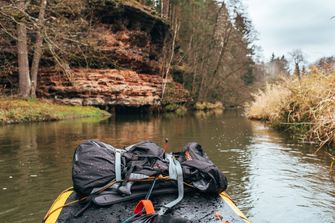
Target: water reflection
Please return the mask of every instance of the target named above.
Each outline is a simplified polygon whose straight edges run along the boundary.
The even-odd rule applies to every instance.
[[[250,195],[247,200],[254,206],[248,212],[250,218],[257,222],[282,222],[283,220],[290,222],[335,222],[335,192],[334,181],[328,172],[328,168],[323,162],[322,157],[319,157],[312,153],[316,150],[307,146],[304,147],[293,144],[282,138],[274,132],[263,126],[259,122],[252,123],[253,135],[253,139],[252,144],[248,146],[251,157],[248,167],[248,176],[252,178],[245,191],[250,191]]]
[[[119,116],[104,120],[91,119],[46,123],[4,126],[0,127],[0,222],[35,222],[40,221],[48,206],[61,190],[71,185],[71,167],[72,155],[75,148],[81,141],[89,138],[100,139],[119,147],[145,139],[149,139],[161,143],[167,136],[170,140],[170,149],[174,151],[179,150],[187,142],[196,141],[203,145],[211,159],[222,169],[229,179],[229,186],[228,190],[239,206],[254,222],[300,222],[306,219],[310,222],[335,222],[335,199],[334,180],[328,173],[329,159],[321,154],[315,156],[313,148],[297,144],[286,139],[257,122],[251,122],[240,116],[239,112],[226,112],[222,114],[215,112],[211,113],[195,113],[183,117],[175,116]]]

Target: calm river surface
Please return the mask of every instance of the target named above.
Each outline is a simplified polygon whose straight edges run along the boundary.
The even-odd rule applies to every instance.
[[[276,223],[305,222],[311,223],[322,222],[335,222],[335,178],[329,172],[330,159],[324,154],[313,155],[314,149],[291,141],[260,123],[249,121],[234,111],[213,115],[201,113],[188,115],[184,117],[145,117],[121,116],[113,117],[107,120],[78,120],[46,123],[24,124],[4,126],[0,126],[0,222],[40,222],[43,216],[53,201],[60,192],[71,185],[71,163],[74,150],[81,141],[87,139],[99,139],[119,147],[131,144],[143,139],[149,139],[162,144],[165,137],[169,137],[171,150],[179,150],[186,142],[197,141],[202,145],[212,160],[219,166],[229,179],[229,187],[228,192],[236,202],[241,210],[254,222],[272,222]]]

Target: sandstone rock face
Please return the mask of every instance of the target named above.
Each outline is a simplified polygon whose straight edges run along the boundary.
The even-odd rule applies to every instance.
[[[49,70],[40,73],[38,96],[46,98],[53,98],[57,101],[67,104],[100,106],[105,105],[116,105],[136,107],[143,106],[158,105],[161,103],[162,87],[162,78],[160,74],[163,48],[165,39],[170,37],[169,26],[162,20],[139,8],[126,4],[121,4],[115,5],[112,0],[101,8],[99,0],[94,12],[98,19],[99,23],[96,23],[93,30],[87,37],[87,41],[91,47],[91,51],[89,57],[84,59],[90,64],[98,64],[100,68],[83,68],[73,63],[67,75],[57,73]],[[186,102],[188,93],[180,84],[174,83],[174,91],[181,94],[176,98],[176,102]]]
[[[117,106],[129,106],[133,107],[157,105],[161,104],[163,80],[161,76],[164,46],[165,42],[171,37],[169,25],[163,20],[157,16],[153,15],[151,11],[136,1],[125,0],[121,1],[115,0],[92,0],[89,4],[84,6],[83,13],[88,12],[90,16],[82,16],[83,19],[92,17],[92,21],[85,21],[90,25],[89,31],[80,33],[80,41],[86,46],[80,49],[68,43],[63,59],[67,62],[66,66],[67,72],[63,72],[57,65],[50,62],[50,54],[42,58],[38,80],[37,96],[43,98],[50,99],[66,104],[102,106],[106,105]],[[168,102],[181,103],[188,101],[188,93],[182,85],[169,80],[174,89],[169,89],[177,95]]]
[[[162,86],[162,79],[159,75],[141,74],[131,70],[103,69],[87,69],[81,68],[72,70],[71,84],[63,81],[68,78],[60,74],[49,72],[41,73],[40,81],[39,96],[47,98],[53,98],[57,101],[67,104],[86,105],[92,105],[96,106],[101,105],[112,105],[135,106],[155,105],[160,103],[160,99]],[[181,85],[178,85],[180,89],[183,89]]]

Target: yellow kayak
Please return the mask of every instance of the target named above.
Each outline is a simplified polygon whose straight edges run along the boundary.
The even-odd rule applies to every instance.
[[[108,206],[100,207],[92,205],[83,211],[83,213],[78,216],[74,216],[86,206],[81,201],[81,200],[73,189],[74,188],[69,188],[61,193],[51,206],[44,219],[45,223],[86,222],[122,222],[133,214],[133,210],[138,200],[134,201],[124,202]],[[177,216],[197,222],[211,222],[234,223],[251,223],[246,217],[237,207],[227,193],[223,192],[218,196],[214,197],[205,195],[194,191],[191,193],[186,193],[181,203],[174,207],[169,214],[173,216]],[[152,198],[154,204],[156,206],[172,199],[170,198],[176,195],[162,195]]]

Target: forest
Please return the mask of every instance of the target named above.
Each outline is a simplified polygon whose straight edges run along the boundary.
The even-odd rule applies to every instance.
[[[254,61],[253,56],[255,52],[253,41],[256,37],[256,33],[240,2],[229,3],[212,1],[183,1],[164,1],[158,2],[144,1],[144,6],[135,1],[111,1],[104,4],[124,4],[137,7],[144,11],[149,11],[153,16],[160,17],[164,23],[169,24],[171,31],[164,39],[164,45],[159,60],[160,64],[158,73],[163,77],[161,100],[164,100],[165,87],[170,78],[181,84],[188,90],[193,101],[220,101],[233,106],[241,105],[250,95],[250,89],[260,78],[257,72],[257,66]],[[1,7],[1,33],[1,49],[3,53],[1,60],[1,76],[10,75],[20,77],[7,84],[2,88],[18,88],[17,93],[23,97],[35,97],[39,87],[38,72],[44,68],[61,70],[66,76],[71,76],[71,69],[79,66],[84,67],[114,68],[121,66],[113,61],[103,61],[102,55],[93,55],[96,53],[91,39],[92,31],[89,26],[100,22],[92,14],[103,6],[93,1],[73,1],[65,3],[57,1],[19,1],[15,4],[9,4],[3,0]],[[132,65],[124,63],[120,68],[126,68]]]

